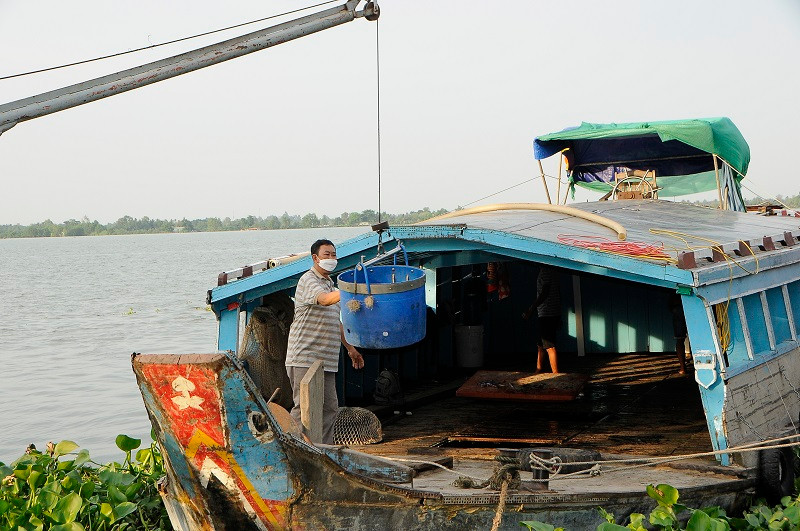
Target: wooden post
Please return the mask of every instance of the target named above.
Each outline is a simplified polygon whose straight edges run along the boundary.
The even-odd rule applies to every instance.
[[[541,161],[542,160],[537,160],[540,171],[542,182],[546,193],[548,204],[552,204],[552,202],[550,196],[548,187],[546,181],[545,175]]]
[[[722,193],[719,175],[719,171],[717,158],[716,154],[712,154],[713,161],[716,180],[716,184],[717,186],[720,209],[725,209],[725,205],[723,202]]]
[[[304,431],[311,441],[315,443],[322,443],[323,433],[323,412],[324,390],[324,367],[322,361],[318,360],[310,367],[301,381],[300,386],[300,398],[301,422]]]
[[[560,193],[561,183],[560,179],[562,171],[563,159],[564,157],[563,150],[559,154],[559,163],[557,177],[557,185],[556,198],[557,204],[560,204]]]

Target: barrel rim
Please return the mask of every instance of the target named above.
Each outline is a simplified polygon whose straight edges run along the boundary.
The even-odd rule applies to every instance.
[[[340,290],[351,294],[376,295],[406,292],[425,286],[426,277],[424,271],[422,276],[416,279],[392,283],[371,283],[369,293],[365,283],[360,283],[348,282],[339,278],[338,283]]]

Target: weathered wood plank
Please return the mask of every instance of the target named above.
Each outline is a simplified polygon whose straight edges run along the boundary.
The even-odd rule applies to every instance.
[[[317,360],[309,369],[301,381],[300,386],[300,397],[301,423],[305,432],[312,442],[318,443],[322,442],[323,430],[324,373],[324,368],[321,360]]]

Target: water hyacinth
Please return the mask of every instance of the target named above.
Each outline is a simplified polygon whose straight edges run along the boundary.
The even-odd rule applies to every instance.
[[[116,446],[126,454],[122,463],[114,462],[102,465],[91,461],[88,450],[77,451],[79,447],[75,442],[65,440],[55,444],[49,442],[44,453],[30,445],[23,456],[8,465],[0,462],[0,529],[41,531],[123,530],[127,529],[168,530],[172,528],[157,489],[157,481],[164,473],[163,459],[155,442],[140,450],[141,440],[119,434],[116,439]]]

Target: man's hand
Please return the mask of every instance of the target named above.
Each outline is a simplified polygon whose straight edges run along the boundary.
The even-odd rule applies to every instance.
[[[347,350],[352,363],[353,368],[358,369],[363,368],[365,363],[363,357],[354,346],[350,345]]]

